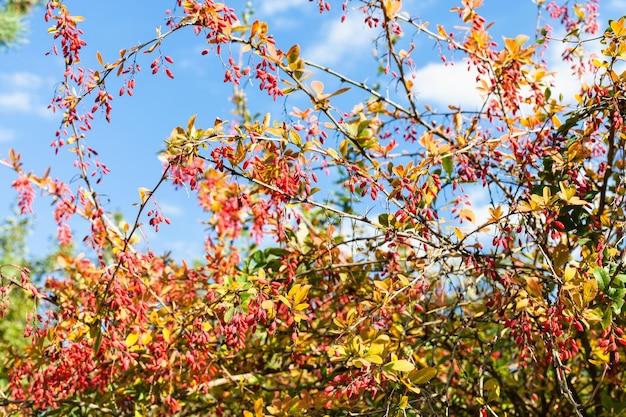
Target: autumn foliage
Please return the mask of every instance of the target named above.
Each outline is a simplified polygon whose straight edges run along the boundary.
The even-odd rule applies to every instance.
[[[622,415],[624,407],[626,259],[624,197],[626,193],[624,74],[617,70],[626,57],[626,19],[597,22],[598,0],[537,2],[537,33],[499,40],[489,34],[493,27],[482,15],[490,1],[462,0],[450,11],[459,23],[446,27],[414,17],[411,3],[398,0],[311,4],[311,13],[358,14],[379,34],[369,76],[356,78],[307,60],[298,46],[272,36],[272,27],[224,4],[210,1],[172,1],[166,28],[141,45],[122,45],[118,56],[97,55],[98,68],[83,68],[82,18],[72,14],[70,1],[49,0],[45,13],[54,39],[53,53],[64,57],[65,70],[50,106],[61,120],[58,132],[51,132],[52,153],[72,152],[80,182],[64,183],[38,167],[24,167],[18,151],[11,151],[1,163],[16,172],[14,185],[21,213],[29,216],[35,197],[52,202],[61,247],[80,241],[88,250],[56,257],[56,271],[40,286],[32,284],[27,268],[15,277],[3,274],[3,301],[9,291],[25,291],[38,302],[26,329],[29,347],[4,355],[7,378],[0,400],[5,415],[244,416],[569,416]],[[101,201],[99,187],[109,172],[90,140],[91,120],[101,114],[115,124],[115,102],[128,99],[150,73],[176,78],[176,62],[167,55],[168,40],[185,31],[193,31],[207,59],[220,59],[224,66],[223,82],[233,83],[233,118],[198,127],[194,114],[166,138],[154,187],[139,189],[135,217],[116,223]],[[202,262],[183,261],[139,248],[139,228],[163,229],[171,222],[156,203],[161,187],[186,188],[205,212],[206,237]],[[477,73],[475,84],[484,101],[478,111],[452,105],[442,111],[420,101],[415,90],[418,55],[415,40],[437,47],[443,60]],[[553,93],[555,75],[545,62],[550,48],[564,48],[562,59],[580,80],[580,90],[571,98]],[[256,94],[259,101],[285,100],[290,115],[254,115],[245,94]],[[79,218],[89,226],[89,235],[74,235],[68,223]],[[471,197],[479,193],[489,196],[482,216]],[[294,98],[306,98],[307,108],[289,106]],[[589,53],[591,43],[602,45],[599,54]],[[242,87],[251,78],[256,89]]]

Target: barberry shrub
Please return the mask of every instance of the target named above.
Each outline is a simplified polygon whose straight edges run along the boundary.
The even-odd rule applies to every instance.
[[[14,170],[18,207],[28,216],[39,190],[52,202],[61,247],[78,241],[87,248],[83,255],[59,254],[55,273],[42,285],[32,284],[24,268],[19,279],[4,281],[3,293],[19,286],[37,301],[37,313],[25,329],[31,345],[5,358],[8,378],[0,403],[8,415],[97,415],[332,416],[371,415],[390,416],[619,415],[625,406],[622,308],[626,291],[624,224],[624,76],[617,69],[626,55],[625,18],[615,19],[598,28],[598,0],[536,2],[536,32],[498,40],[489,33],[498,27],[482,17],[493,2],[459,0],[446,26],[418,19],[413,3],[391,0],[330,2],[319,0],[313,9],[342,21],[348,13],[361,15],[366,26],[377,33],[375,61],[365,56],[356,74],[344,73],[309,60],[298,44],[274,37],[271,25],[225,3],[174,0],[163,30],[140,45],[120,45],[120,53],[109,57],[93,51],[99,66],[86,69],[80,58],[86,52],[80,17],[71,14],[71,1],[49,0],[45,10],[56,53],[66,65],[50,107],[62,118],[53,140],[53,153],[71,152],[80,181],[68,182],[24,168],[19,152],[11,151],[3,164]],[[168,42],[183,32],[194,32],[202,54],[223,64],[225,74],[214,82],[233,84],[233,118],[198,127],[193,114],[183,126],[174,126],[160,154],[163,165],[151,188],[140,188],[135,216],[122,223],[112,221],[99,191],[109,171],[89,139],[95,114],[115,124],[114,96],[129,100],[149,73],[176,77],[176,62],[167,54]],[[202,260],[194,264],[145,250],[137,243],[140,227],[163,229],[171,222],[156,202],[166,186],[185,188],[203,210],[207,227]],[[453,103],[442,112],[416,94],[422,55],[418,44],[433,47],[447,64],[466,67],[482,100],[478,108],[464,108]],[[283,101],[288,111],[258,117],[245,96],[253,91],[256,103]],[[572,96],[552,93],[560,76],[578,76],[580,89]],[[547,55],[558,50],[570,73],[554,73]],[[90,225],[87,236],[76,235],[68,224],[80,220]]]

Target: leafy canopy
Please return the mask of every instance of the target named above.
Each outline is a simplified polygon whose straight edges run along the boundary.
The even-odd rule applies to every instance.
[[[38,189],[52,202],[60,247],[83,240],[86,252],[66,251],[55,257],[55,274],[42,285],[32,285],[26,276],[2,284],[21,286],[35,296],[40,314],[27,327],[31,345],[6,357],[8,377],[0,403],[10,415],[213,415],[217,416],[480,415],[619,415],[624,410],[624,299],[626,292],[624,225],[624,76],[618,69],[626,56],[625,18],[615,19],[600,33],[597,22],[598,0],[537,2],[536,33],[497,40],[489,33],[497,27],[483,17],[492,2],[461,0],[451,11],[459,25],[422,22],[409,1],[345,2],[336,19],[355,12],[378,34],[376,60],[361,66],[368,76],[347,75],[309,60],[298,45],[273,36],[272,27],[247,11],[210,1],[177,1],[156,37],[134,47],[131,39],[114,57],[86,49],[80,24],[85,18],[71,14],[72,2],[50,0],[45,10],[56,52],[64,58],[65,69],[51,105],[62,118],[53,143],[56,152],[72,152],[80,181],[72,183],[26,169],[15,150],[2,163],[15,171],[19,208],[28,215]],[[99,193],[109,171],[90,141],[93,117],[100,114],[115,124],[114,95],[130,97],[149,73],[175,78],[176,64],[167,53],[169,40],[188,30],[195,34],[205,56],[223,63],[225,76],[214,81],[233,84],[233,118],[200,127],[193,115],[166,138],[156,185],[139,188],[134,219],[114,221]],[[193,266],[140,248],[140,228],[161,229],[171,223],[156,202],[162,187],[181,187],[197,198],[207,230],[203,259]],[[451,105],[444,112],[418,99],[420,54],[418,42],[439,48],[442,61],[469,68],[483,102],[478,110]],[[551,50],[565,47],[562,57],[581,86],[573,98],[553,94],[555,75],[544,59]],[[253,93],[259,101],[284,100],[288,114],[256,115],[246,96]],[[68,222],[81,218],[89,227],[88,236],[74,236]],[[80,58],[87,52],[96,56],[98,68],[84,68]],[[334,5],[318,0],[319,12],[335,14]],[[587,53],[594,41],[601,43],[601,55]],[[244,87],[252,79],[259,92]]]

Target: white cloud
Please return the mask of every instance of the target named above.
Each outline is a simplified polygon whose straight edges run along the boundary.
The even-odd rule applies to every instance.
[[[0,73],[0,111],[5,112],[13,112],[33,114],[43,118],[50,118],[54,115],[48,110],[45,95],[50,94],[43,91],[52,91],[46,89],[46,85],[52,85],[42,77],[36,74],[28,72],[15,72],[11,73]]]
[[[32,103],[31,94],[24,92],[14,92],[12,93],[0,94],[0,109],[10,110],[14,111],[27,112],[32,109]]]
[[[454,65],[450,65],[430,63],[424,67],[414,72],[414,76],[413,82],[417,100],[432,105],[433,103],[445,106],[452,105],[460,107],[467,110],[480,108],[484,101],[476,89],[477,85],[476,81],[477,71],[472,68],[468,71],[467,65],[462,63]]]
[[[553,72],[552,81],[555,86],[551,88],[553,97],[557,97],[560,93],[563,97],[564,103],[574,103],[574,95],[579,93],[583,83],[590,85],[594,84],[593,74],[586,73],[581,80],[574,72],[572,68],[574,61],[568,62],[563,60],[562,55],[568,46],[567,44],[558,41],[554,41],[550,46],[550,52],[546,58],[547,59],[548,71]],[[603,61],[602,50],[605,47],[597,40],[593,40],[585,43],[582,47],[587,58],[594,56]],[[626,65],[622,62],[618,61],[612,69],[619,74],[626,69]],[[558,34],[553,36],[559,40],[563,35]],[[626,0],[621,0],[625,8],[626,6]]]
[[[451,105],[458,106],[465,110],[475,110],[480,108],[484,101],[480,94],[476,89],[477,85],[476,78],[478,74],[474,68],[468,69],[467,64],[462,62],[454,65],[446,65],[442,63],[430,63],[414,72],[413,82],[417,100],[431,105],[435,104],[445,106]],[[552,91],[552,97],[563,96],[564,103],[571,103],[574,99],[574,95],[580,93],[581,83],[585,82],[590,84],[594,81],[589,73],[582,80],[575,74],[572,68],[573,62],[563,61],[562,54],[569,45],[558,41],[553,41],[548,50],[545,57],[548,71],[552,73],[550,80],[553,84]],[[596,55],[601,56],[602,45],[597,42],[587,42],[584,46],[586,56]],[[618,73],[624,70],[626,66],[622,65],[615,68]],[[560,39],[563,35],[555,34],[554,39]],[[626,0],[622,0],[626,5]]]
[[[349,16],[343,24],[340,20],[333,20],[326,23],[317,31],[324,36],[320,39],[316,40],[314,47],[305,51],[302,56],[306,59],[316,63],[329,66],[336,64],[341,61],[343,63],[358,63],[355,57],[360,57],[367,56],[367,50],[373,49],[373,43],[376,33],[368,28],[363,21],[362,16],[347,15]]]
[[[0,143],[7,142],[9,142],[15,140],[17,136],[15,131],[11,129],[1,128],[0,126]]]
[[[38,75],[32,73],[24,72],[16,72],[9,74],[0,74],[0,84],[6,85],[11,87],[15,89],[35,89],[40,87],[43,83],[43,79]]]

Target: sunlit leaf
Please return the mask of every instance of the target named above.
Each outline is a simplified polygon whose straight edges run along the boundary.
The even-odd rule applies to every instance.
[[[401,372],[409,372],[415,369],[415,366],[410,362],[404,359],[399,359],[385,364],[383,368],[388,371]]]
[[[312,81],[311,83],[311,87],[314,92],[317,96],[321,96],[323,94],[324,84],[320,81]]]
[[[587,304],[594,300],[598,291],[598,281],[594,279],[590,279],[585,281],[583,285],[583,303]]]
[[[139,333],[135,332],[127,335],[125,342],[126,346],[130,348],[131,347],[138,343],[139,337]]]
[[[475,223],[475,216],[473,211],[469,209],[462,209],[459,211],[459,215],[462,219],[467,220],[473,223]]]

